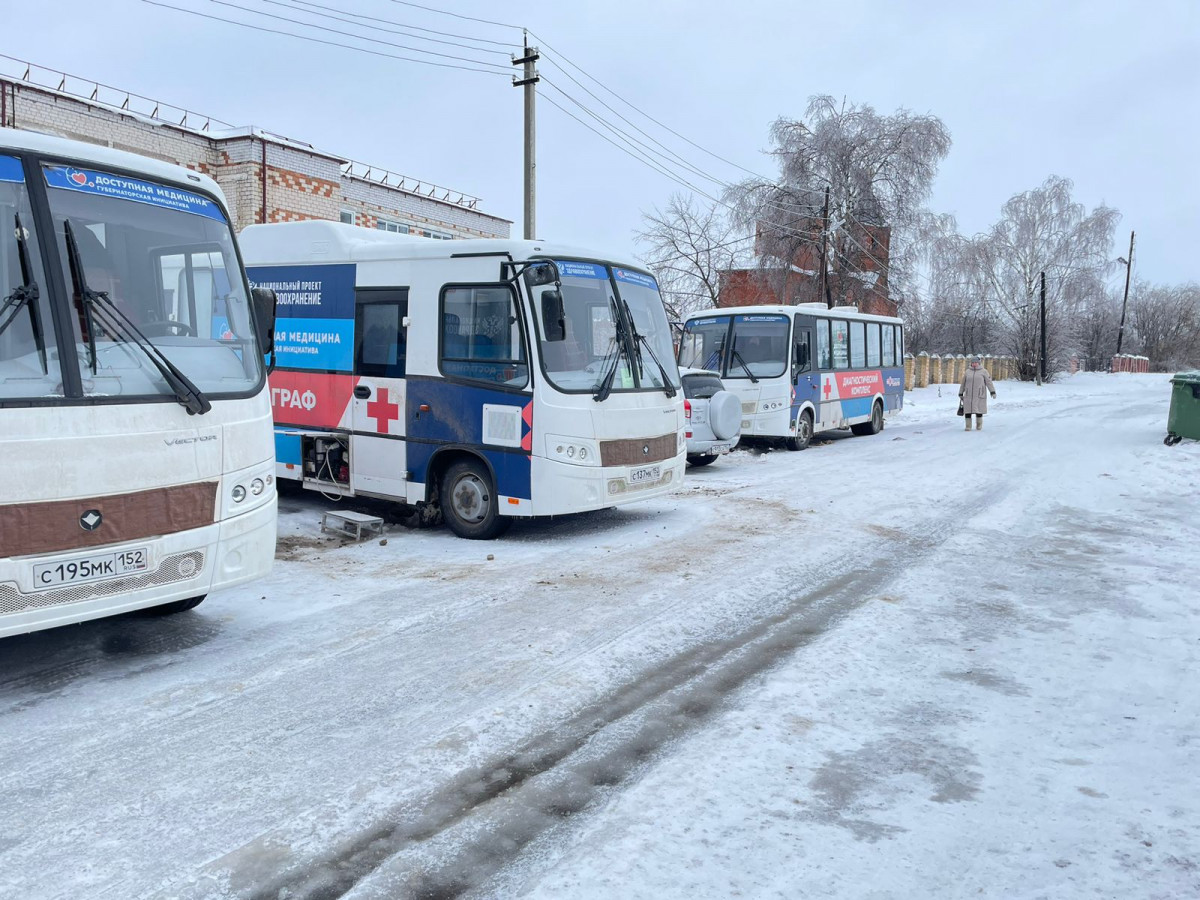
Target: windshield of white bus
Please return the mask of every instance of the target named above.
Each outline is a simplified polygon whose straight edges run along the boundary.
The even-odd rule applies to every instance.
[[[18,158],[0,154],[0,400],[63,395],[61,371],[57,357],[49,296],[21,162]]]
[[[73,296],[73,324],[85,394],[92,396],[174,395],[175,390],[126,328],[105,328],[114,321],[110,315],[96,315],[76,292],[81,288],[106,295],[109,303],[208,397],[251,392],[261,381],[263,364],[257,348],[247,297],[229,225],[218,204],[205,196],[171,186],[85,169],[48,165],[43,168],[65,282]],[[85,285],[72,276],[70,250],[77,249]],[[65,238],[68,220],[75,247],[71,248]]]
[[[539,347],[542,366],[548,381],[565,392],[596,392],[614,364],[618,367],[612,382],[612,391],[662,390],[666,383],[677,389],[680,383],[674,360],[670,329],[656,283],[648,274],[593,263],[558,260],[566,332],[561,340],[547,340],[545,323],[540,321],[542,292],[555,289],[553,284],[531,288],[534,315],[538,320]],[[626,340],[620,337],[628,323],[631,328]],[[634,365],[630,364],[628,349],[634,347]]]
[[[782,376],[787,370],[789,358],[789,318],[783,315],[734,315],[732,336],[727,355],[725,378],[769,378]]]
[[[728,379],[770,378],[784,375],[788,365],[789,318],[785,315],[766,314],[762,315],[725,315],[693,319],[685,323],[679,351],[679,366],[715,370]]]

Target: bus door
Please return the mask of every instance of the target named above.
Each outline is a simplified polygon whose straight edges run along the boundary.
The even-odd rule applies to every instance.
[[[352,404],[350,462],[351,486],[354,490],[403,499],[406,495],[407,448],[405,443],[406,361],[408,288],[358,288],[356,294],[354,352],[355,385]]]
[[[820,379],[814,368],[815,356],[815,349],[813,327],[811,323],[797,319],[794,330],[792,352],[792,378],[795,394],[793,402],[794,413],[806,402],[812,402],[815,410],[819,409],[819,399]],[[814,420],[818,418],[814,413]]]

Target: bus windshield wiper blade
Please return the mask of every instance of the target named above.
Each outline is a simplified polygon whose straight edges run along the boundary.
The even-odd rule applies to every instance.
[[[758,383],[759,379],[753,374],[737,349],[736,348],[736,344],[731,354],[731,358],[739,363],[746,372],[752,383]]]
[[[603,402],[611,393],[613,383],[620,364],[621,357],[623,353],[623,342],[614,338],[614,354],[611,366],[607,369],[602,379],[593,395],[593,399],[597,402]]]
[[[638,331],[627,301],[623,302],[634,340],[635,346],[639,344],[644,347],[659,370],[662,381],[662,387],[667,397],[674,397],[677,391],[672,384],[664,367],[657,357],[647,338]],[[639,374],[643,370],[639,366]]]
[[[3,334],[16,319],[22,307],[28,311],[32,333],[44,374],[48,374],[47,352],[41,318],[41,312],[38,302],[40,294],[37,282],[33,279],[26,236],[19,215],[14,216],[15,231],[22,282],[0,305],[0,334]]]
[[[94,326],[97,319],[109,335],[125,342],[137,345],[156,368],[173,391],[179,403],[185,407],[190,415],[205,414],[211,410],[211,403],[199,388],[162,353],[113,302],[106,292],[91,290],[87,285],[81,259],[70,221],[64,220],[66,242],[71,273],[75,289],[83,304],[88,324],[92,371],[96,372],[96,354]]]

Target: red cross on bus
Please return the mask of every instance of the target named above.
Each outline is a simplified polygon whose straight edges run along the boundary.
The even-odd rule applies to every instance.
[[[828,400],[830,396],[832,389],[832,380],[827,378],[824,382],[823,392],[826,400]]]
[[[400,410],[398,404],[390,402],[388,388],[382,388],[377,391],[377,399],[367,404],[367,417],[376,419],[377,431],[381,433],[389,433],[391,421],[398,420]]]

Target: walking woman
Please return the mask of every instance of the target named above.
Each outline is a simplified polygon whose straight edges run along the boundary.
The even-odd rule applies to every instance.
[[[995,400],[996,394],[991,376],[982,366],[982,359],[978,356],[973,356],[962,380],[959,393],[966,431],[971,431],[971,415],[975,416],[976,430],[982,430],[982,420],[987,411],[988,394]]]

